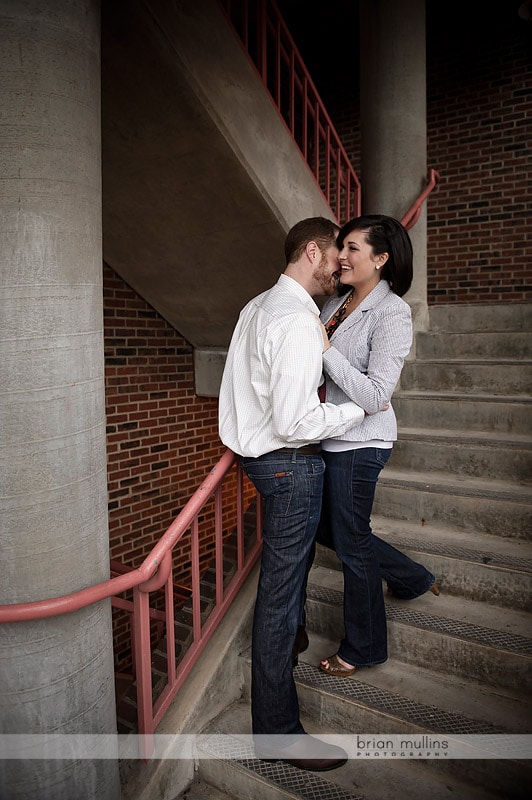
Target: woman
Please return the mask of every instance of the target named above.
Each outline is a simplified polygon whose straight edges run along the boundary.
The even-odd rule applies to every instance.
[[[382,663],[387,659],[387,637],[385,607],[381,579],[385,578],[390,592],[401,598],[410,599],[430,590],[439,593],[434,576],[422,565],[414,561],[372,533],[370,521],[377,480],[390,455],[397,432],[396,419],[390,401],[412,342],[411,308],[401,298],[411,286],[413,273],[412,246],[405,228],[395,219],[382,215],[366,215],[349,221],[341,229],[337,238],[341,270],[339,292],[325,303],[321,316],[329,341],[323,356],[327,402],[340,403],[350,399],[362,406],[367,414],[363,422],[337,438],[323,441],[322,446],[326,467],[323,506],[318,541],[334,548],[342,563],[344,578],[344,636],[337,653],[321,661],[320,670],[335,676],[349,676],[359,667]]]

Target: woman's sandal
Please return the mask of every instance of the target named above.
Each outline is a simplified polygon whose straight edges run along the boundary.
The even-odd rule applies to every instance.
[[[320,670],[329,675],[336,677],[347,677],[352,675],[355,671],[357,667],[346,667],[338,661],[337,653],[321,661],[319,666]]]

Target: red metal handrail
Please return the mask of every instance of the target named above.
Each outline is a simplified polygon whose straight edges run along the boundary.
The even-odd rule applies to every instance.
[[[434,169],[430,167],[427,182],[425,189],[420,194],[409,210],[406,213],[400,221],[407,230],[411,229],[417,222],[421,213],[423,203],[431,192],[435,187],[440,179],[440,174]]]
[[[308,71],[274,0],[219,0],[222,10],[259,76],[270,98],[299,149],[329,206],[340,224],[361,213],[361,187],[360,182]],[[431,168],[426,186],[401,221],[408,230],[416,224],[421,213],[422,205],[439,180],[439,174]]]
[[[325,199],[339,222],[359,215],[361,207],[361,189],[360,182],[315,86],[274,0],[219,0],[226,17],[251,62],[257,71],[266,90],[301,153]]]
[[[143,735],[143,756],[148,757],[152,751],[153,733],[256,561],[261,551],[261,505],[256,493],[256,516],[254,540],[245,551],[244,520],[246,496],[240,464],[233,451],[226,451],[139,567],[128,571],[113,563],[113,569],[123,573],[101,583],[70,594],[38,601],[0,606],[0,623],[18,622],[45,618],[73,612],[107,598],[113,597],[113,604],[132,614],[134,669],[137,685],[138,732]],[[174,586],[172,572],[172,551],[188,530],[191,530],[192,599],[193,641],[177,666],[176,662],[174,634]],[[207,619],[202,623],[200,600],[199,515],[210,499],[214,499],[216,597],[213,608]],[[234,466],[236,471],[236,567],[231,580],[224,587],[223,564],[223,482]],[[164,627],[166,634],[167,682],[156,700],[152,702],[150,619],[155,619]],[[165,588],[164,612],[150,608],[149,593]],[[123,600],[117,596],[132,588],[133,602]],[[235,497],[233,492],[228,499],[234,511]]]

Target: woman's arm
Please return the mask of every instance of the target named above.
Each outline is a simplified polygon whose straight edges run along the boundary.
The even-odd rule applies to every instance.
[[[412,342],[412,326],[410,308],[405,305],[399,307],[395,306],[386,309],[379,320],[371,337],[367,373],[363,373],[351,364],[349,360],[332,345],[323,355],[323,364],[325,372],[344,392],[350,399],[360,405],[369,415],[382,410],[390,401],[391,396],[399,380],[404,361],[410,350]],[[357,335],[356,326],[353,331],[353,335]]]

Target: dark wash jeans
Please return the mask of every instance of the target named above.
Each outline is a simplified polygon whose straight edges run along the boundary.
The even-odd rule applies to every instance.
[[[287,746],[304,731],[299,716],[299,704],[292,669],[292,649],[297,631],[305,586],[307,563],[314,541],[320,517],[323,491],[324,463],[321,455],[301,455],[295,450],[290,453],[271,452],[258,458],[241,458],[244,470],[265,501],[262,557],[253,622],[252,647],[252,680],[251,703],[253,734],[283,734],[282,743]]]
[[[434,581],[434,576],[427,569],[372,533],[370,521],[377,481],[380,473],[390,457],[391,449],[363,448],[342,452],[322,452],[326,467],[323,506],[317,539],[322,544],[334,548],[342,563],[344,579],[344,622],[345,634],[338,650],[339,657],[354,666],[364,666],[382,663],[387,659],[387,640],[386,617],[382,584],[383,577],[397,596],[408,600],[426,592]]]

